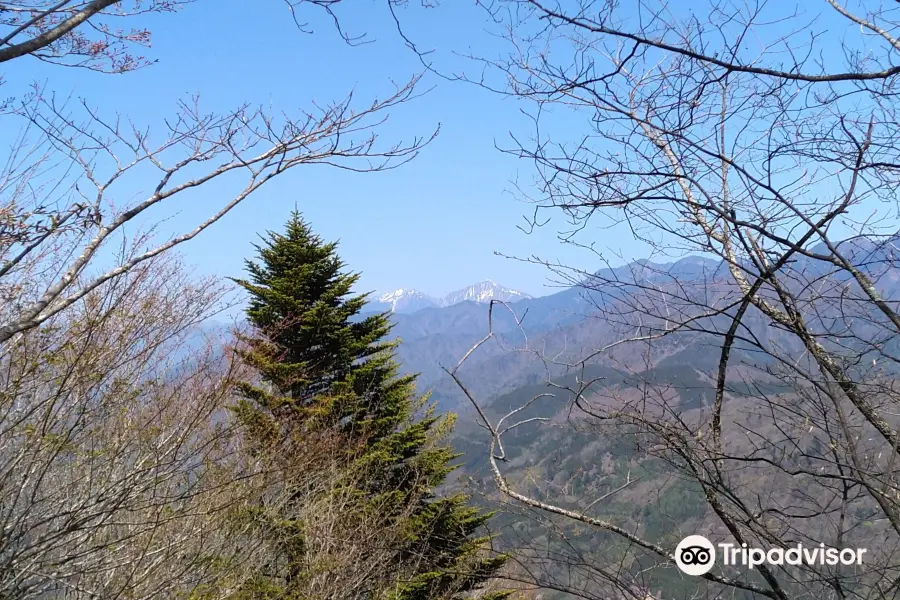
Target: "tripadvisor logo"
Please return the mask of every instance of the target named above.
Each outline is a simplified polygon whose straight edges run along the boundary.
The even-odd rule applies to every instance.
[[[675,553],[675,557],[676,563],[680,570],[689,575],[696,576],[702,575],[710,571],[714,565],[715,561],[715,549],[712,543],[704,537],[699,535],[691,535],[683,539],[676,548]]]
[[[758,566],[765,564],[779,566],[786,565],[858,565],[862,564],[862,556],[868,550],[847,548],[841,549],[833,548],[820,544],[816,547],[806,547],[801,544],[788,548],[773,548],[766,551],[759,548],[749,548],[747,544],[719,543],[718,547],[721,553],[722,565],[727,566],[744,566],[751,570]],[[711,570],[716,560],[716,549],[710,541],[703,536],[692,535],[683,539],[675,549],[675,561],[680,570],[686,574],[696,576],[705,574]]]

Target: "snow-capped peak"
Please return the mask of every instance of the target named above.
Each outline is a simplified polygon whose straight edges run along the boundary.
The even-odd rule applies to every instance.
[[[378,302],[382,303],[389,304],[391,312],[410,312],[424,308],[440,306],[440,301],[417,290],[405,288],[401,288],[391,292],[385,293],[378,297]]]
[[[490,278],[449,293],[441,299],[410,288],[402,288],[382,294],[377,299],[379,303],[390,305],[391,312],[399,312],[408,313],[427,308],[440,308],[468,301],[484,303],[493,300],[499,300],[503,302],[514,302],[532,297],[527,294],[501,285]]]
[[[400,298],[407,296],[424,296],[426,295],[413,289],[401,288],[394,291],[386,293],[377,298],[379,302],[392,302]]]
[[[376,298],[379,303],[390,305],[391,312],[410,313],[424,308],[441,307],[447,307],[466,301],[485,303],[493,299],[508,302],[531,298],[528,294],[502,286],[491,280],[486,280],[453,292],[441,298],[432,297],[414,289],[402,288],[382,294]]]
[[[472,301],[482,303],[488,302],[491,300],[498,300],[506,302],[511,302],[524,299],[531,298],[529,295],[498,284],[492,280],[488,279],[451,293],[442,298],[442,306],[450,306],[465,301]]]

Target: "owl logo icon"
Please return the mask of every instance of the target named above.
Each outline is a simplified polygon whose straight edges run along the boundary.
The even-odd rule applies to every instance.
[[[681,571],[688,575],[699,576],[709,572],[715,564],[715,550],[713,544],[703,536],[692,535],[683,539],[677,546],[674,554],[676,564]]]

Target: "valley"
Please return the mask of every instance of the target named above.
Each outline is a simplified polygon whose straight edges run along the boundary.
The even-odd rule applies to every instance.
[[[685,536],[698,533],[721,540],[721,522],[772,512],[771,526],[785,522],[785,512],[809,514],[806,523],[791,523],[788,539],[828,540],[818,532],[843,520],[843,544],[889,549],[893,535],[877,504],[857,490],[840,489],[820,477],[843,469],[826,457],[831,417],[812,378],[807,381],[784,368],[784,361],[804,355],[796,338],[773,329],[764,315],[751,309],[742,320],[749,334],[732,349],[723,386],[720,441],[726,460],[712,463],[710,418],[716,402],[722,339],[729,318],[728,311],[697,320],[697,327],[661,336],[650,345],[637,340],[596,351],[634,333],[621,318],[624,306],[644,306],[644,326],[650,326],[648,289],[673,299],[706,298],[707,305],[726,305],[734,290],[725,271],[698,259],[663,265],[634,264],[601,274],[586,287],[574,287],[552,295],[493,306],[493,337],[468,357],[457,373],[471,399],[447,373],[488,331],[488,306],[473,302],[394,315],[404,369],[420,373],[420,389],[429,390],[440,408],[461,415],[451,442],[460,453],[457,486],[477,494],[486,507],[499,513],[495,524],[498,544],[526,558],[529,580],[541,581],[543,598],[602,597],[638,580],[645,584],[632,592],[662,597],[717,596],[723,587],[686,576],[649,548],[672,548]],[[892,381],[898,372],[891,362],[872,370],[872,357],[891,350],[854,347],[854,379],[869,378],[873,384]],[[882,258],[867,252],[859,262],[874,275],[886,299],[897,298],[896,270]],[[766,585],[760,574],[731,569],[721,573],[739,583],[728,592],[738,598],[754,598],[753,587]],[[861,422],[855,425],[873,444],[864,459],[873,469],[886,468],[872,429]],[[492,435],[484,426],[485,418],[502,436],[502,460],[489,461]],[[517,501],[498,491],[496,467],[508,487],[536,503]],[[816,326],[828,328],[827,302],[822,301]],[[544,502],[577,516],[567,518],[537,507]],[[787,584],[799,598],[805,588],[802,572],[796,572],[797,584]],[[873,583],[872,576],[845,572],[839,576]],[[725,504],[710,503],[706,493],[725,494]],[[804,273],[829,272],[811,261]],[[845,497],[843,506],[834,505],[835,494]],[[860,339],[872,336],[861,323]],[[679,270],[702,263],[706,269]],[[840,343],[837,352],[850,351]]]

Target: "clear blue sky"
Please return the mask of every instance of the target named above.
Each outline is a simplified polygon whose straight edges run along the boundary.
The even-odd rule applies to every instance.
[[[428,134],[441,124],[441,135],[414,161],[398,170],[365,175],[321,167],[300,167],[274,180],[211,228],[180,249],[200,273],[239,277],[258,233],[280,228],[295,204],[325,239],[341,239],[340,253],[351,269],[363,272],[362,289],[385,291],[405,286],[438,295],[487,278],[536,295],[553,291],[544,287],[549,274],[544,268],[496,256],[493,252],[522,257],[535,256],[585,269],[599,269],[596,257],[556,241],[556,230],[566,227],[563,216],[529,236],[517,228],[533,208],[508,194],[513,179],[527,186],[533,179],[532,163],[500,153],[494,145],[510,146],[509,132],[528,136],[532,123],[519,112],[526,107],[472,85],[426,76],[421,89],[435,86],[427,95],[394,110],[379,134],[387,141]],[[16,61],[3,73],[5,93],[15,94],[32,81],[46,82],[57,94],[82,96],[106,115],[118,111],[140,125],[156,126],[173,113],[177,101],[199,93],[204,110],[225,111],[248,102],[290,112],[343,98],[352,89],[362,101],[389,93],[392,81],[404,81],[422,68],[416,56],[405,47],[382,0],[361,0],[340,5],[342,22],[349,33],[366,33],[372,43],[351,48],[339,37],[321,11],[305,9],[314,35],[297,31],[283,0],[200,0],[175,14],[154,15],[147,25],[153,30],[153,47],[147,53],[159,63],[138,72],[115,76],[49,66],[29,58]],[[435,11],[422,10],[415,1],[399,12],[407,30],[425,49],[436,48],[435,60],[445,68],[475,68],[473,63],[454,58],[453,51],[487,55],[504,53],[503,44],[485,33],[485,12],[470,2],[448,0]],[[182,231],[203,220],[232,188],[221,185],[178,205],[178,214],[165,222],[161,231]],[[627,228],[597,230],[581,237],[612,257],[618,253],[630,260],[646,256],[646,248],[635,242]],[[120,205],[149,191],[150,182],[133,182],[119,200]],[[558,114],[555,121],[563,133],[577,132],[584,122],[573,120],[571,129]]]
[[[435,88],[423,98],[394,110],[380,134],[387,140],[427,134],[441,123],[441,134],[415,161],[393,172],[360,175],[318,167],[302,167],[274,180],[208,231],[182,247],[181,252],[202,273],[237,276],[258,232],[279,228],[295,204],[324,238],[341,240],[340,253],[352,269],[363,272],[362,287],[385,291],[406,286],[437,295],[488,278],[532,294],[548,294],[546,269],[495,256],[494,251],[517,256],[536,255],[582,267],[595,266],[589,255],[558,243],[553,225],[528,236],[517,228],[532,208],[509,195],[510,181],[532,182],[531,164],[500,153],[493,145],[507,145],[510,131],[527,132],[529,124],[519,113],[520,106],[469,84],[448,82],[432,76],[422,86]],[[18,61],[4,73],[7,92],[36,79],[58,93],[82,96],[105,112],[119,111],[140,124],[157,124],[173,111],[176,101],[198,92],[206,110],[225,110],[247,101],[290,111],[343,97],[352,88],[364,99],[391,90],[390,80],[401,81],[422,68],[415,56],[403,45],[381,0],[351,3],[355,10],[343,12],[344,24],[350,33],[366,32],[376,42],[358,47],[348,47],[318,13],[306,9],[314,35],[298,32],[282,0],[220,0],[196,2],[176,14],[153,16],[153,47],[147,54],[160,62],[146,69],[118,77],[46,66],[31,58]],[[465,50],[468,40],[487,49],[493,42],[482,32],[484,13],[470,2],[442,5],[439,19],[418,9],[399,12],[424,47],[438,47],[446,58],[449,50]],[[183,228],[195,223],[217,203],[211,188],[206,197],[193,198],[166,227]],[[619,235],[605,232],[601,244],[638,258],[642,253],[625,230]],[[131,185],[130,194],[146,192],[147,188]]]

